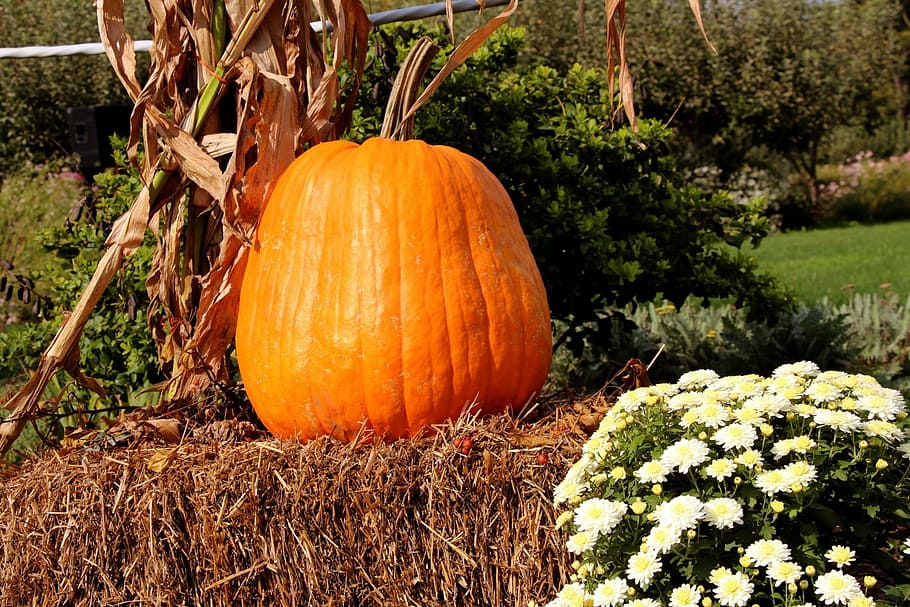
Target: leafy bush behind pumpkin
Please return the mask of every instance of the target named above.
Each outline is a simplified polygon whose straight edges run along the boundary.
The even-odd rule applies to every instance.
[[[49,226],[43,223],[21,227],[23,235],[30,236],[44,251],[43,258],[14,266],[12,270],[0,269],[0,281],[21,284],[16,277],[32,286],[21,293],[33,304],[20,321],[0,330],[0,380],[5,386],[0,396],[21,384],[37,364],[40,356],[88,283],[104,250],[104,243],[115,219],[128,208],[141,187],[138,175],[127,168],[123,151],[118,153],[121,169],[96,175],[94,187],[83,187],[83,197],[63,220]],[[108,393],[108,399],[103,400],[67,382],[64,373],[45,397],[56,401],[60,411],[73,411],[117,405],[139,405],[147,401],[139,392],[164,378],[158,366],[156,349],[145,319],[148,302],[145,285],[154,249],[154,237],[149,233],[144,244],[125,264],[96,307],[80,341],[81,363],[87,374],[100,380]],[[46,185],[49,194],[60,191],[53,176],[38,172],[34,180]],[[21,200],[18,207],[26,207],[29,200]]]
[[[739,307],[747,306],[752,318],[774,319],[789,303],[770,278],[759,273],[753,260],[736,252],[740,244],[760,242],[769,229],[759,207],[737,204],[723,191],[707,197],[684,182],[670,153],[671,130],[654,121],[642,120],[638,134],[627,128],[609,128],[611,114],[615,111],[604,70],[573,67],[563,74],[550,67],[518,64],[525,37],[521,28],[503,28],[462,68],[456,71],[417,114],[416,136],[431,143],[452,145],[482,160],[508,189],[544,278],[553,317],[560,322],[561,334],[555,337],[579,356],[584,348],[607,343],[613,326],[609,313],[636,301],[647,302],[661,296],[680,305],[689,297],[728,298]],[[405,43],[421,30],[397,28],[378,36],[379,47],[364,90],[375,92],[361,101],[359,121],[352,135],[359,139],[376,133],[383,101],[391,84],[390,67],[402,60]]]

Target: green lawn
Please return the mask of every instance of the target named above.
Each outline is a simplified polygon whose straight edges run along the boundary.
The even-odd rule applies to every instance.
[[[857,226],[775,234],[765,239],[758,248],[751,252],[762,270],[776,277],[782,285],[795,291],[800,300],[805,303],[813,303],[826,296],[833,302],[843,302],[849,293],[880,293],[886,288],[902,296],[910,295],[910,221],[869,226]]]

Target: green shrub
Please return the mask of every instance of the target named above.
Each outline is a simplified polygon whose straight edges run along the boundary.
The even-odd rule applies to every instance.
[[[772,280],[757,273],[754,263],[736,252],[746,242],[758,242],[767,232],[767,223],[757,207],[736,204],[722,191],[707,198],[682,181],[670,152],[671,130],[656,122],[643,120],[637,134],[626,128],[611,128],[611,112],[615,110],[603,71],[575,66],[563,74],[549,67],[517,65],[524,39],[521,29],[501,29],[465,66],[454,72],[417,116],[415,135],[431,143],[452,145],[480,159],[500,178],[513,200],[546,284],[552,314],[562,331],[557,340],[579,356],[585,348],[609,343],[613,323],[601,320],[633,301],[648,301],[660,296],[680,304],[688,297],[729,298],[758,317],[771,318],[785,306],[785,298],[774,290]],[[374,61],[365,89],[377,94],[361,101],[354,138],[375,134],[389,86],[388,66],[400,62],[404,40],[416,32],[399,30],[398,45],[387,32],[379,41],[384,61]]]
[[[125,169],[97,175],[94,188],[85,188],[84,197],[65,220],[52,227],[37,231],[37,238],[46,251],[42,263],[29,268],[18,267],[15,274],[32,285],[28,290],[33,301],[41,300],[44,304],[38,315],[9,326],[0,333],[0,376],[8,391],[22,383],[28,371],[34,369],[65,315],[77,301],[91,277],[103,252],[105,240],[115,219],[128,208],[141,187],[137,174]],[[87,325],[80,342],[81,360],[87,374],[99,380],[109,394],[106,400],[68,383],[64,373],[60,375],[56,391],[45,395],[56,412],[141,404],[148,399],[139,392],[164,379],[158,364],[156,348],[146,323],[146,310],[149,300],[144,287],[154,249],[153,237],[149,233],[146,243],[129,259],[103,295]],[[125,162],[124,153],[118,152],[122,167]]]

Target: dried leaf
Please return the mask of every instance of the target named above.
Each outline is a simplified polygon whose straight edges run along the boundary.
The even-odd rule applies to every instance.
[[[172,460],[177,450],[176,446],[171,448],[163,448],[155,450],[149,457],[146,462],[146,468],[150,471],[156,473],[160,473],[168,467]]]
[[[171,418],[156,418],[142,421],[154,428],[161,439],[168,444],[172,444],[179,443],[182,438],[181,425],[178,419]]]
[[[134,101],[138,98],[141,88],[136,77],[136,67],[134,41],[125,28],[123,4],[123,0],[97,0],[97,20],[102,43],[109,61],[127,92]]]
[[[702,18],[700,8],[700,0],[689,0],[690,8],[695,18],[706,43],[712,51],[712,52],[717,53],[716,49],[708,37]]]
[[[226,189],[219,164],[201,148],[192,135],[182,129],[156,107],[150,106],[146,110],[146,117],[155,127],[161,137],[165,140],[169,150],[185,175],[211,195],[217,201],[223,201]]]

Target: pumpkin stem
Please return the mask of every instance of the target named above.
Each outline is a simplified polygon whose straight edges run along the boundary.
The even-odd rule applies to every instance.
[[[429,37],[423,36],[418,40],[405,59],[396,77],[385,112],[380,137],[393,139],[404,140],[412,138],[414,127],[414,112],[405,118],[417,97],[418,89],[435,57],[440,49]]]

